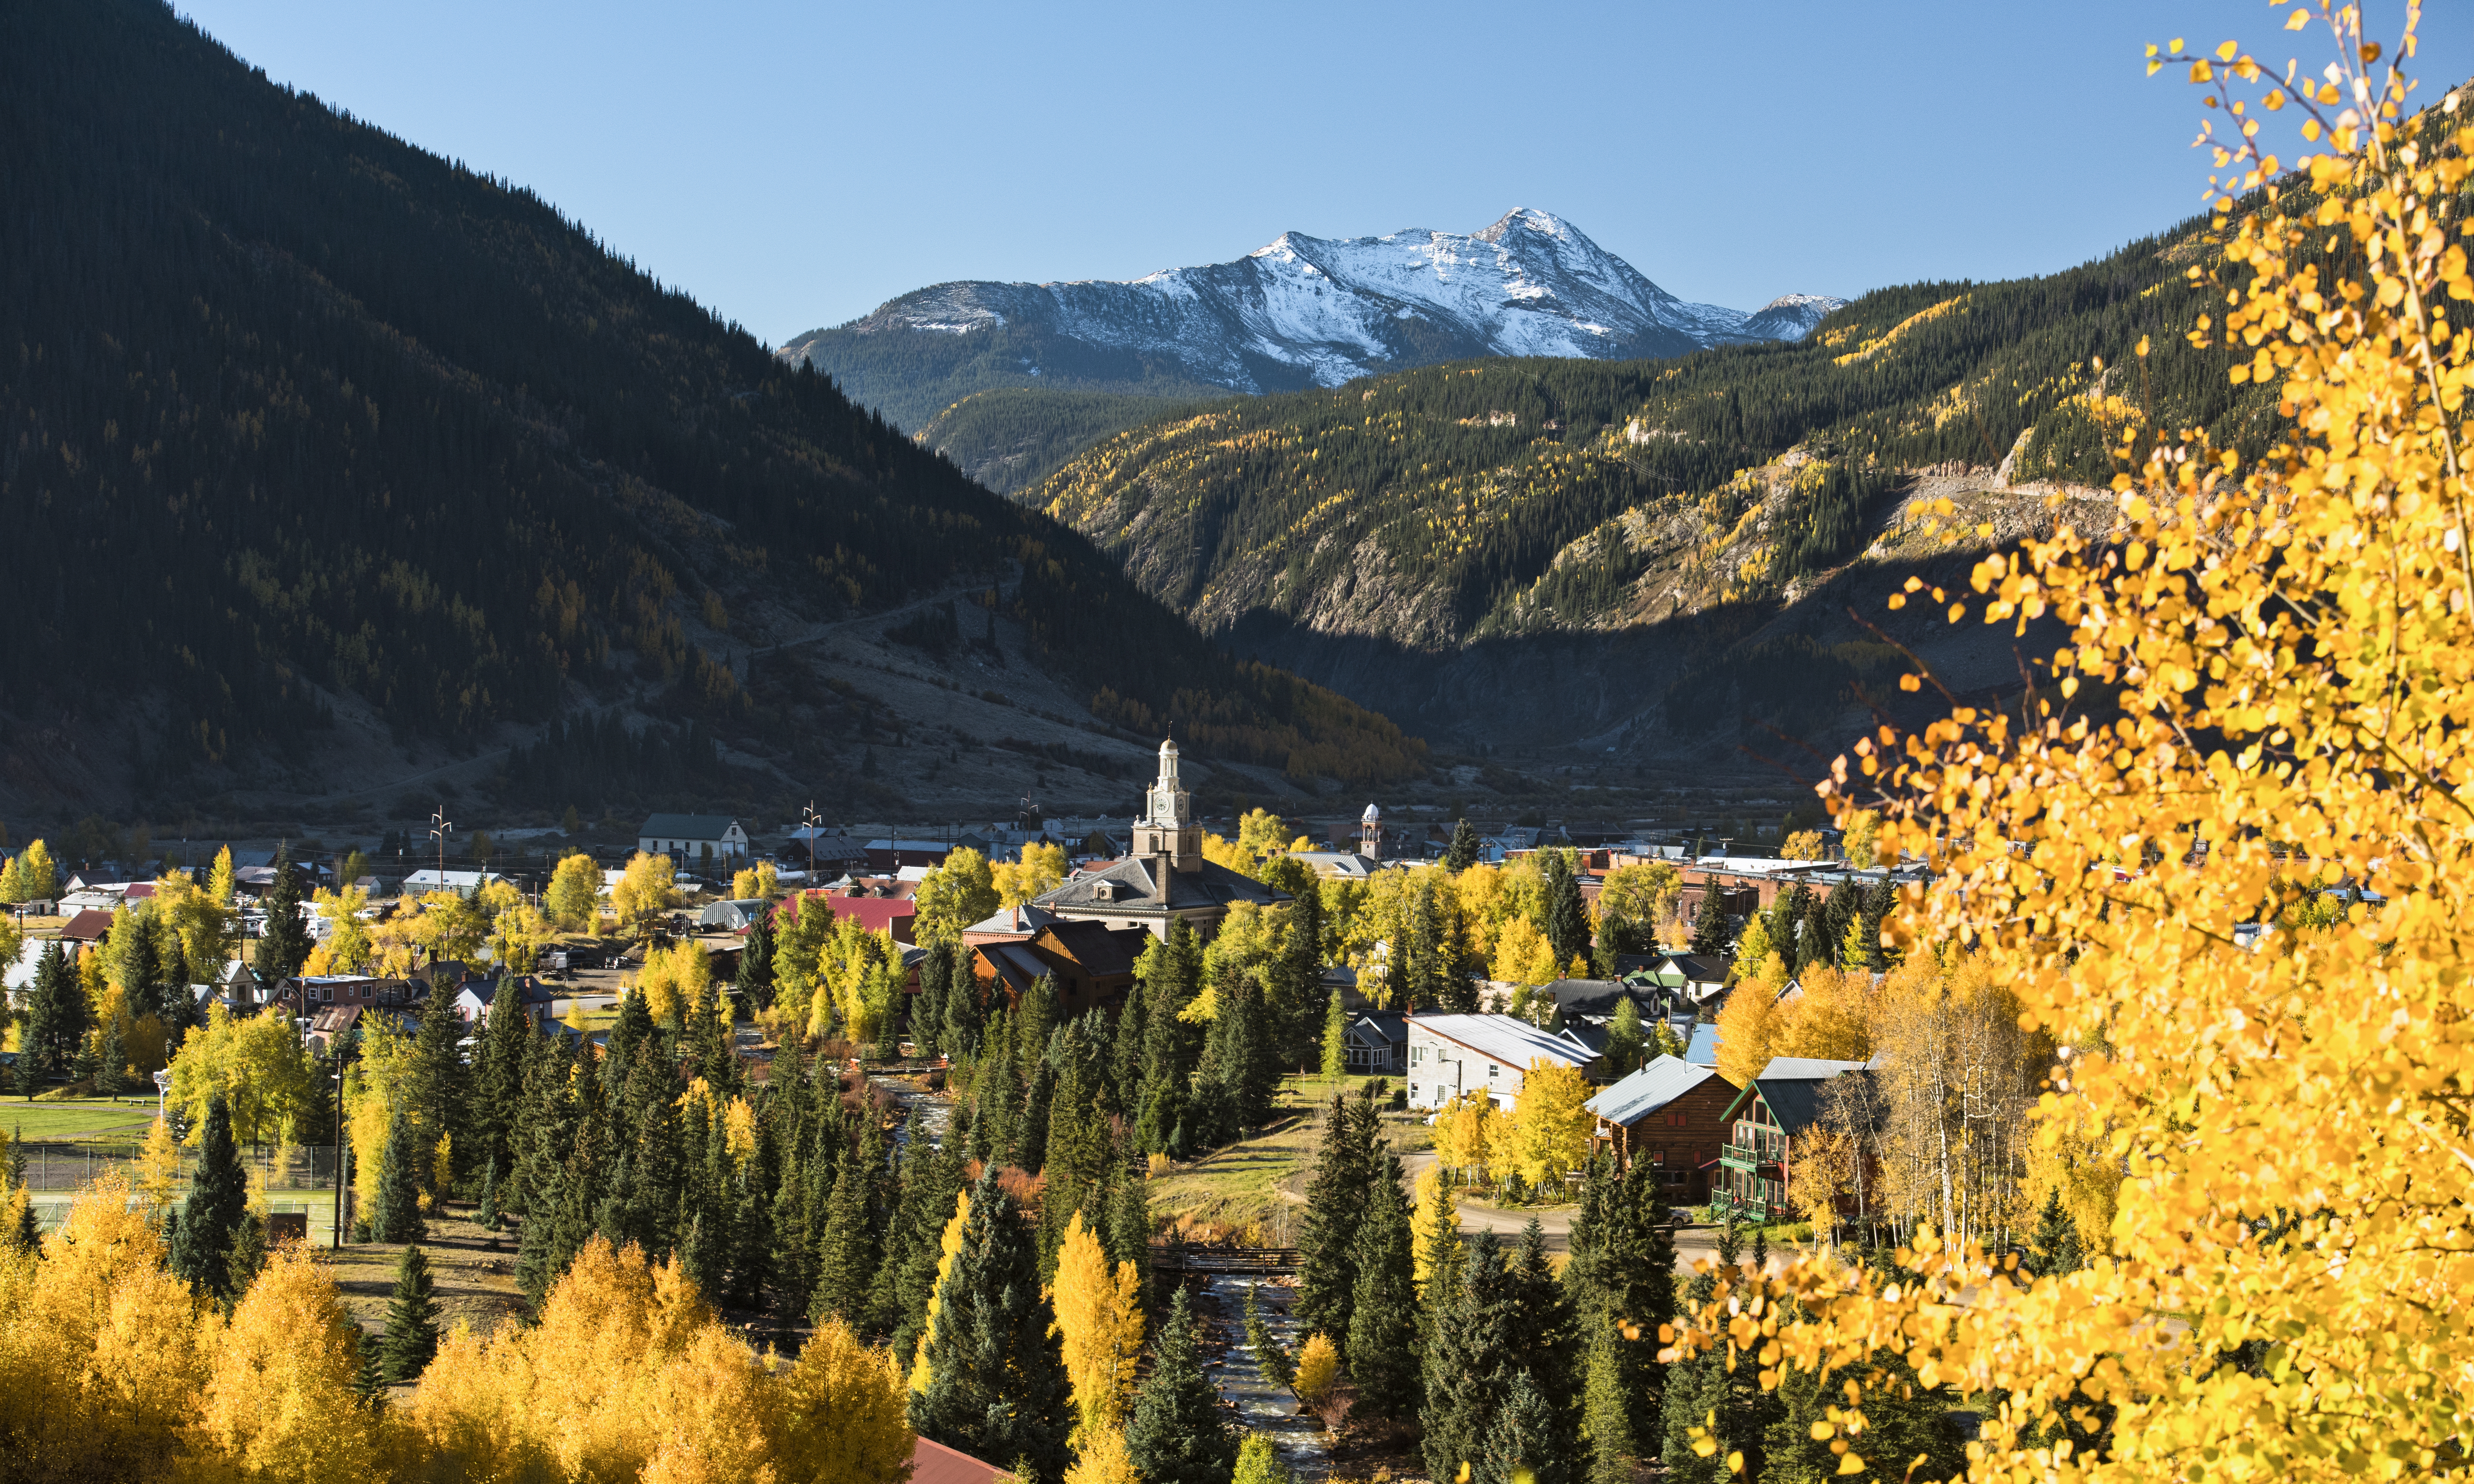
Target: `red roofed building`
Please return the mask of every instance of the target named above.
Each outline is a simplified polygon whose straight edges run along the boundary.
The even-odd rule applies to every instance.
[[[991,1484],[994,1480],[1009,1477],[1006,1471],[921,1436],[917,1439],[911,1458],[910,1484]]]
[[[832,911],[837,920],[854,922],[868,931],[890,931],[897,942],[914,942],[913,924],[917,914],[916,900],[905,898],[847,896],[813,890],[800,895],[813,903],[820,903]]]
[[[61,941],[82,944],[101,944],[108,936],[112,922],[112,914],[95,909],[85,909],[80,911],[61,927],[58,936]]]

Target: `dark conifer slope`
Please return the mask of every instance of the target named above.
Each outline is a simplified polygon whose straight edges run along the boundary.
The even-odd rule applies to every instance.
[[[153,0],[31,0],[0,12],[0,517],[12,557],[12,642],[0,649],[0,697],[22,781],[40,720],[95,746],[128,745],[165,790],[184,773],[313,734],[332,695],[360,696],[400,735],[467,735],[503,722],[547,722],[614,667],[712,688],[729,677],[690,650],[691,634],[763,638],[962,581],[1002,583],[1046,669],[1135,717],[1210,713],[1224,754],[1278,764],[1302,751],[1395,775],[1415,767],[1415,748],[1380,718],[1274,673],[1228,662],[1071,531],[1001,500],[679,291],[658,284],[526,190],[472,173],[270,82]],[[97,736],[101,715],[147,718],[126,740]]]

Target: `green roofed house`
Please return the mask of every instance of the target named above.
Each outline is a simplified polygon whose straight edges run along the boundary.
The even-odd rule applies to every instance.
[[[735,816],[660,813],[649,816],[640,828],[638,850],[645,853],[670,856],[675,870],[690,871],[705,865],[709,855],[711,870],[735,872],[745,867],[750,852],[747,833]]]
[[[1873,1110],[1870,1082],[1875,1064],[1854,1061],[1777,1057],[1734,1097],[1723,1117],[1732,1122],[1729,1142],[1720,1150],[1718,1185],[1711,1192],[1712,1213],[1722,1220],[1735,1218],[1758,1223],[1794,1219],[1786,1190],[1797,1160],[1806,1156],[1829,1108],[1831,1082],[1850,1077],[1848,1112],[1859,1125],[1869,1127]]]

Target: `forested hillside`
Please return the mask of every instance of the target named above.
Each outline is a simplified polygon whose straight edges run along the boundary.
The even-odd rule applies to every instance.
[[[1213,725],[1196,740],[1274,767],[1310,754],[1394,775],[1416,768],[1415,749],[1378,716],[1224,658],[1074,534],[1001,499],[677,289],[662,285],[524,188],[471,172],[268,81],[154,0],[36,0],[0,13],[0,525],[9,534],[15,632],[0,656],[0,705],[12,721],[5,780],[40,802],[54,747],[132,758],[138,788],[172,794],[308,745],[347,696],[400,738],[469,737],[651,686],[678,689],[690,713],[735,715],[731,667],[707,659],[958,584],[987,584],[1025,623],[1036,662],[1084,695]]]
[[[2203,425],[2215,441],[2256,451],[2275,418],[2273,391],[2227,385],[2228,352],[2192,349],[2185,337],[2205,306],[2184,273],[2218,251],[2205,222],[2193,222],[2063,274],[1997,283],[1928,283],[1880,290],[1835,311],[1804,343],[1725,347],[1664,362],[1499,360],[1431,367],[1322,390],[1270,395],[1160,419],[1101,443],[1021,497],[1093,538],[1152,591],[1214,632],[1434,733],[1471,716],[1545,734],[1628,728],[1670,709],[1731,714],[1769,704],[1705,680],[1738,645],[1770,645],[1763,684],[1793,697],[1817,684],[1835,709],[1854,661],[1807,665],[1798,656],[1840,651],[1849,563],[1869,548],[1899,560],[1900,510],[1928,474],[1931,492],[1960,494],[2004,536],[2017,536],[2052,485],[2104,485],[2115,467],[2107,446],[2129,429]],[[1807,599],[1836,573],[1826,615]]]
[[[940,411],[916,430],[917,442],[950,459],[974,480],[1002,494],[1043,481],[1088,445],[1128,427],[1231,398],[1213,388],[1208,398],[1182,401],[1152,395],[1034,387],[975,392]]]
[[[1742,473],[1800,446],[1831,472],[1807,477],[1802,511],[1773,537],[1772,587],[1852,556],[1859,515],[1899,472],[1946,464],[1998,467],[2027,432],[2013,476],[2103,482],[2111,473],[2102,428],[2145,408],[2166,424],[2205,424],[2218,439],[2252,443],[2265,434],[2273,395],[2225,385],[2223,353],[2194,351],[2181,339],[2201,308],[2179,270],[2206,249],[2194,225],[2060,275],[1995,284],[1924,283],[1873,293],[1830,316],[1807,342],[1724,347],[1667,362],[1485,361],[1421,369],[1325,390],[1273,395],[1152,422],[1099,445],[1025,496],[1119,553],[1151,590],[1221,628],[1255,603],[1335,629],[1360,625],[1410,643],[1449,644],[1488,632],[1571,542],[1630,510],[1654,519],[1682,508],[1704,508],[1715,536],[1731,535],[1743,505],[1729,495]],[[1317,611],[1337,584],[1382,591],[1343,614]],[[1558,608],[1563,626],[1588,626],[1613,593]],[[2099,355],[2137,371],[2095,371]],[[2152,349],[2143,363],[2130,353],[2144,336]]]

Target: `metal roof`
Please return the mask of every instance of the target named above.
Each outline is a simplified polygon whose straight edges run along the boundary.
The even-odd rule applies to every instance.
[[[1591,1097],[1584,1106],[1601,1118],[1617,1125],[1630,1126],[1718,1074],[1711,1066],[1696,1065],[1670,1056],[1662,1055]]]
[[[1596,1058],[1596,1053],[1572,1040],[1540,1029],[1515,1016],[1434,1013],[1411,1016],[1410,1022],[1500,1063],[1523,1069],[1540,1057],[1571,1065],[1584,1065]]]

